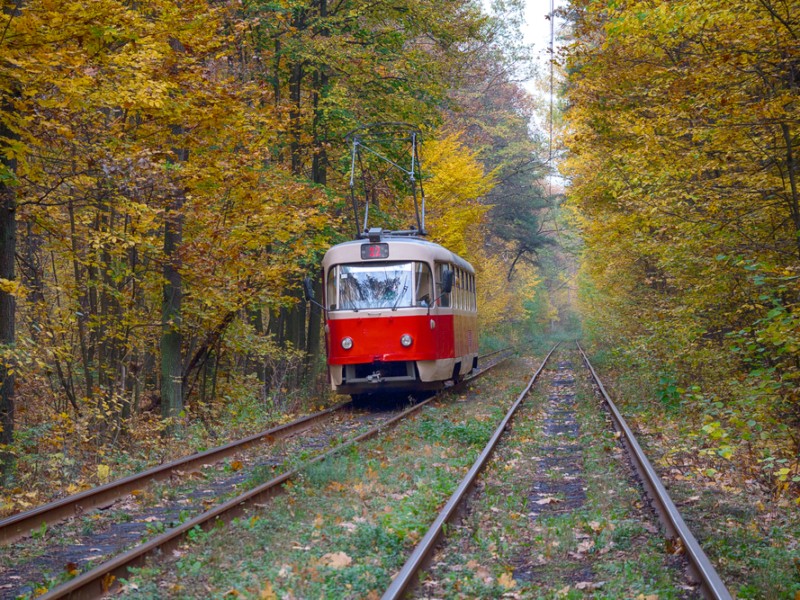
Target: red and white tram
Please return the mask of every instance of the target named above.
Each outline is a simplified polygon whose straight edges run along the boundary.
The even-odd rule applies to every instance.
[[[442,388],[447,380],[456,380],[477,367],[478,346],[475,271],[468,262],[441,246],[412,236],[400,236],[371,228],[368,238],[339,244],[328,250],[323,260],[325,325],[329,378],[334,391],[359,398],[378,393]]]

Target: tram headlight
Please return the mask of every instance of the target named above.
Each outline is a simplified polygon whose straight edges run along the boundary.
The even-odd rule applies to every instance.
[[[411,346],[413,342],[413,338],[408,334],[403,334],[400,339],[401,343],[401,345],[405,347],[409,347]]]
[[[341,341],[341,345],[343,349],[348,350],[352,348],[353,346],[353,342],[352,338],[348,337],[344,337]]]

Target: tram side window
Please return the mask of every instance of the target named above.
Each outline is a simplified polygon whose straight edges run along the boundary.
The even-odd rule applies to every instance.
[[[471,303],[471,308],[473,311],[477,310],[477,300],[476,295],[475,278],[474,274],[470,274],[470,279]]]
[[[464,308],[463,280],[463,272],[460,268],[456,268],[456,280],[455,284],[456,290],[456,304],[457,308],[462,309]]]
[[[450,267],[444,263],[436,263],[436,288],[438,293],[442,293],[442,278],[444,270],[448,269]],[[440,306],[446,307],[450,306],[450,294],[442,294],[442,295],[439,301]]]
[[[466,311],[470,309],[470,303],[469,280],[469,274],[465,271],[463,275],[462,293],[463,295],[463,307]]]
[[[464,308],[463,296],[461,288],[462,282],[465,280],[460,268],[456,268],[456,279],[453,285],[455,289],[456,296],[455,301],[453,304],[456,308]]]
[[[420,306],[427,307],[431,305],[434,296],[432,288],[432,282],[431,273],[429,265],[425,263],[417,262],[415,265],[415,305]]]
[[[456,267],[452,269],[454,270],[453,287],[451,300],[451,304],[453,308],[460,308],[460,292],[459,288],[460,284],[460,270]]]
[[[338,296],[336,286],[338,267],[331,267],[328,272],[327,276],[326,299],[328,303],[328,307],[331,311],[337,309],[337,298]]]
[[[472,285],[472,274],[467,273],[467,293],[468,303],[467,307],[470,311],[474,309],[474,295]]]

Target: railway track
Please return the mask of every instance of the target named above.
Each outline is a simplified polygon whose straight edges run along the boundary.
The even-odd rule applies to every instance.
[[[42,598],[92,598],[101,596],[132,567],[141,565],[147,557],[156,552],[168,552],[176,547],[190,532],[198,528],[207,530],[221,522],[227,523],[241,515],[245,510],[282,492],[282,485],[297,475],[301,469],[325,459],[364,440],[372,438],[429,403],[433,397],[387,418],[385,413],[363,416],[356,425],[362,430],[368,420],[367,429],[306,461],[303,465],[269,477],[267,481],[191,517],[186,516],[187,511],[178,508],[172,511],[171,521],[163,515],[145,518],[157,524],[146,528],[146,532],[158,535],[121,553],[47,592]],[[146,471],[0,521],[0,543],[8,545],[35,531],[42,531],[70,517],[85,515],[92,509],[106,508],[156,482],[168,481],[173,487],[175,482],[202,467],[241,455],[243,451],[287,439],[315,428],[324,427],[329,430],[312,444],[318,447],[330,446],[338,438],[346,437],[340,430],[329,426],[352,404],[348,402],[244,439]],[[28,585],[19,574],[0,576],[0,598],[13,598],[25,590],[11,581]],[[489,363],[465,381],[471,381],[506,359],[514,350],[506,349],[482,356],[480,361]],[[221,491],[221,486],[206,486],[211,496],[202,506],[206,508]],[[242,474],[227,479],[228,492],[243,482]],[[55,559],[55,563],[66,564],[76,571],[78,566],[70,560]],[[283,460],[273,461],[271,465],[273,471]],[[142,535],[136,532],[129,544]],[[90,538],[84,546],[91,549],[92,542]],[[356,428],[350,426],[349,435]]]
[[[630,460],[641,480],[648,500],[655,508],[670,547],[684,549],[690,578],[697,586],[703,597],[724,600],[731,599],[730,594],[712,565],[681,517],[678,511],[625,421],[609,396],[583,350],[578,346],[580,354],[596,385],[618,433],[619,439],[627,449]],[[518,409],[535,384],[556,349],[552,349],[498,426],[485,448],[383,595],[382,600],[392,600],[409,596],[419,581],[421,573],[430,566],[435,551],[442,540],[445,526],[464,512],[469,495],[484,467],[495,450]],[[556,453],[549,464],[563,475],[564,506],[568,509],[570,502],[582,503],[584,494],[573,460]],[[532,506],[543,506],[554,500],[552,487],[543,481],[533,486]],[[574,426],[574,422],[563,420],[555,426],[559,436]],[[555,386],[574,386],[574,377],[554,380]],[[563,414],[570,411],[553,395],[559,405],[552,411]],[[522,580],[525,576],[525,572],[521,569],[514,574]],[[594,589],[591,582],[583,582],[585,589]],[[534,510],[530,515],[535,517],[538,511]],[[574,489],[567,489],[571,484]]]
[[[470,509],[465,505],[475,495],[470,493],[499,446],[504,445],[518,409],[527,406],[526,398],[548,368],[547,385],[555,386],[544,408],[536,408],[546,414],[546,429],[561,446],[547,456],[538,468],[558,472],[562,483],[556,485],[545,476],[534,476],[529,499],[531,507],[528,516],[535,519],[570,510],[586,501],[579,462],[570,454],[576,446],[577,426],[574,421],[575,401],[574,385],[577,376],[562,361],[557,370],[547,366],[555,348],[542,363],[495,430],[489,442],[383,595],[384,599],[405,597],[414,593],[421,572],[431,566],[432,557],[445,539],[443,531],[454,532],[446,527]],[[300,472],[299,468],[287,471],[252,489],[166,531],[103,564],[48,592],[44,598],[79,597],[99,597],[134,566],[141,566],[147,557],[157,553],[164,555],[176,550],[193,529],[207,530],[222,522],[229,522],[283,490],[282,485]],[[627,450],[647,498],[661,521],[666,548],[677,548],[688,566],[687,571],[693,584],[691,594],[723,600],[731,597],[708,559],[687,527],[606,391],[584,353],[579,350],[617,432],[616,436],[608,435],[614,444]],[[302,468],[320,461],[392,427],[429,402],[433,398],[393,416],[378,425],[311,459]],[[513,561],[513,577],[523,582],[536,575],[536,568],[526,561]],[[427,589],[424,594],[447,597],[447,593]],[[562,498],[556,506],[547,504],[555,495]],[[589,580],[580,585],[593,585]]]

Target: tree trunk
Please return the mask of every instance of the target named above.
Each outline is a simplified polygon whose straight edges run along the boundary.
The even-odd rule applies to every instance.
[[[267,393],[266,366],[265,356],[261,355],[256,355],[253,359],[255,366],[256,375],[259,383],[259,397],[262,402],[266,402]],[[248,317],[253,328],[259,339],[264,338],[265,332],[263,314],[263,308],[260,306],[248,308]]]
[[[85,397],[91,400],[93,393],[93,362],[87,339],[87,323],[90,313],[88,291],[88,285],[83,279],[83,269],[78,256],[79,252],[74,207],[71,199],[67,206],[70,223],[71,244],[73,268],[76,289],[82,290],[79,299],[80,310],[77,316],[78,334],[84,373],[85,389]]]
[[[318,65],[314,72],[313,83],[313,97],[314,117],[312,125],[313,135],[312,182],[323,185],[327,184],[327,159],[326,144],[327,134],[323,112],[320,106],[320,100],[324,97],[326,89],[329,83],[329,78],[326,65]],[[318,0],[319,19],[323,24],[328,17],[327,0]],[[328,37],[329,33],[326,27],[320,32],[323,37]]]
[[[316,377],[317,373],[317,368],[322,347],[321,342],[321,332],[322,326],[321,311],[317,305],[312,303],[309,310],[309,314],[306,353],[306,372],[307,376]],[[322,298],[322,285],[321,280],[315,282],[315,297]]]
[[[786,123],[782,123],[781,126],[783,136],[786,147],[786,152],[785,156],[790,186],[789,207],[793,223],[797,250],[800,256],[800,236],[797,235],[800,233],[800,194],[798,193],[797,172],[797,166],[793,151],[793,140],[790,132],[789,127]]]
[[[179,187],[175,192],[165,219],[164,240],[164,262],[163,271],[164,281],[162,303],[162,334],[160,343],[161,357],[161,410],[163,419],[176,419],[183,410],[182,370],[181,349],[182,336],[181,329],[182,279],[180,271],[180,259],[178,251],[182,242],[183,208],[185,201],[185,190]],[[188,150],[175,150],[180,162],[188,160]],[[174,424],[170,424],[165,434],[170,435],[176,430]]]
[[[289,92],[290,100],[289,123],[291,163],[291,171],[293,175],[300,175],[302,170],[301,141],[301,131],[302,81],[305,74],[304,61],[298,60],[290,66]],[[306,29],[306,8],[296,8],[294,12],[293,25],[298,32]]]
[[[13,456],[8,447],[13,441],[15,421],[15,369],[16,363],[13,355],[16,340],[15,333],[16,305],[14,293],[0,289],[0,473],[5,481],[13,469]],[[16,228],[16,192],[13,186],[16,180],[17,162],[15,158],[7,156],[5,152],[0,151],[0,279],[15,282]],[[4,124],[0,123],[0,139],[15,140],[19,137]],[[23,2],[19,2],[17,7],[4,3],[3,12],[7,15],[16,15]],[[15,110],[10,101],[5,101],[0,109],[5,115],[13,116]],[[11,92],[15,96],[20,96],[20,91],[13,82]]]
[[[16,312],[15,297],[12,292],[0,290],[0,357],[0,471],[5,479],[12,469],[13,454],[6,449],[13,441],[15,418],[15,361],[12,354],[15,344],[15,324]],[[16,170],[15,160],[6,158],[0,153],[1,160],[0,171],[6,177],[0,177],[0,278],[10,282],[15,280],[16,227],[16,194],[9,182]],[[0,136],[8,137],[10,132],[0,129]]]
[[[291,171],[293,175],[300,175],[302,170],[301,143],[300,145],[301,129],[301,85],[304,74],[303,64],[300,62],[292,64],[290,80],[290,94],[291,106],[289,115],[290,127],[290,133]]]

